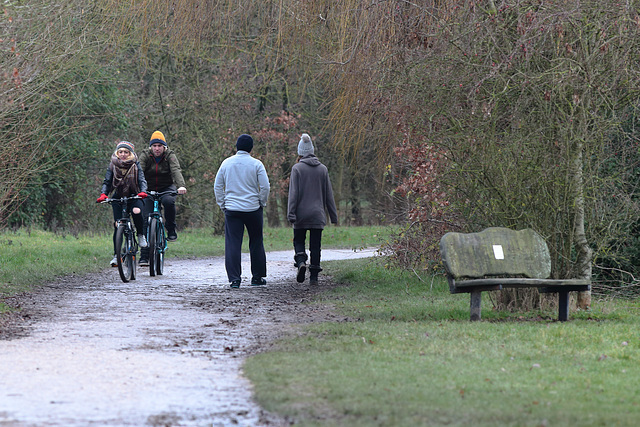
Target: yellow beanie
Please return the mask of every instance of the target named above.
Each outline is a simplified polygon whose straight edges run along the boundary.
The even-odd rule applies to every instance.
[[[159,143],[165,146],[167,146],[167,145],[164,134],[160,131],[156,131],[152,134],[149,145],[150,146],[155,143]]]

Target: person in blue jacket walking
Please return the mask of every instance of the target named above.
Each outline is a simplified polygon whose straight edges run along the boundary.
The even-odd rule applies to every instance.
[[[252,277],[251,282],[252,286],[266,285],[266,255],[263,242],[263,209],[266,205],[270,191],[270,185],[268,175],[262,162],[252,157],[250,153],[254,144],[252,137],[246,134],[242,134],[237,138],[236,145],[237,153],[223,161],[216,175],[214,186],[216,201],[224,213],[225,219],[225,266],[228,278],[232,288],[239,288],[241,281],[241,249],[245,227],[248,234]]]

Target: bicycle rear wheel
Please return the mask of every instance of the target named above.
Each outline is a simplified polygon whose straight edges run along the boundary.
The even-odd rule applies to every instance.
[[[166,247],[166,239],[164,231],[164,225],[162,221],[157,221],[156,237],[155,254],[155,267],[157,275],[163,275],[164,261],[164,254]]]
[[[148,245],[149,255],[149,272],[150,276],[155,276],[156,272],[156,251],[157,229],[157,218],[151,219],[148,227],[149,233]]]
[[[126,225],[122,224],[118,226],[116,233],[115,245],[118,271],[122,281],[125,283],[129,281],[132,275],[131,257],[129,251],[129,243],[127,240]]]

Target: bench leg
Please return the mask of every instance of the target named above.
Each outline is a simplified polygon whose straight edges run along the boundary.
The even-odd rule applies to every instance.
[[[558,321],[568,321],[569,301],[569,292],[565,291],[561,291],[557,293],[559,294],[558,299],[559,310]]]
[[[477,321],[481,320],[481,291],[474,291],[470,293],[470,321]]]

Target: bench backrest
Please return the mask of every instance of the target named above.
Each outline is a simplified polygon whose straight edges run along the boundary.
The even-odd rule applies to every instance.
[[[539,234],[530,229],[517,231],[506,228],[492,227],[477,233],[463,233],[449,232],[442,237],[440,243],[440,251],[445,268],[450,276],[455,279],[464,278],[479,278],[489,276],[519,276],[544,279],[549,277],[551,270],[551,263],[549,251],[545,241]]]

